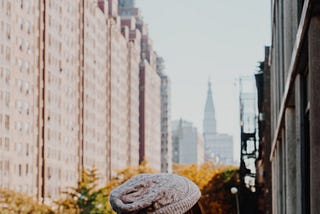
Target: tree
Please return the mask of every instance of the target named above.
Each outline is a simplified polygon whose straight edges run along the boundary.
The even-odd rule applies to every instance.
[[[225,166],[221,165],[217,166],[210,162],[206,162],[199,166],[196,164],[186,165],[174,164],[173,168],[174,173],[184,176],[188,178],[197,184],[202,194],[200,201],[201,206],[205,214],[227,214],[236,212],[236,207],[234,195],[230,194],[230,190],[232,186],[238,186],[238,172],[236,168],[231,166]]]
[[[185,165],[173,163],[173,172],[182,176],[184,176],[188,178],[198,185],[201,191],[206,184],[211,180],[214,175],[218,173],[226,167],[222,166],[217,166],[215,165],[211,162],[206,162],[199,166],[196,164]]]
[[[203,187],[202,191],[202,195],[200,201],[201,206],[204,208],[204,214],[210,214],[212,213],[217,214],[229,214],[236,213],[236,207],[235,196],[231,194],[230,189],[235,186],[239,186],[238,171],[236,168],[227,168],[214,175],[207,185]]]
[[[13,214],[17,213],[24,214],[52,214],[54,213],[52,209],[49,206],[43,205],[37,202],[30,197],[24,195],[11,190],[4,189],[0,189],[0,213],[3,214]]]
[[[77,187],[71,187],[70,191],[64,192],[65,198],[61,200],[56,202],[58,206],[58,212],[60,213],[79,214],[83,214],[112,213],[112,211],[108,205],[108,196],[107,192],[105,188],[98,188],[98,182],[99,178],[97,174],[97,169],[92,169],[90,170],[84,170],[80,179],[79,179]]]

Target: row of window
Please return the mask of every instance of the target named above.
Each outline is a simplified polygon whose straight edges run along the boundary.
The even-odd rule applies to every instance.
[[[24,130],[26,134],[29,134],[30,132],[31,126],[29,122],[27,122],[23,123],[22,121],[18,121],[14,124],[16,125],[16,129],[17,131],[22,132]]]
[[[25,110],[26,115],[29,115],[30,113],[30,106],[28,102],[23,103],[23,101],[19,100],[16,102],[16,106],[18,110],[18,111],[20,114]]]
[[[21,10],[27,10],[25,11],[29,14],[31,12],[32,0],[19,0],[19,5]]]
[[[24,61],[21,59],[17,59],[18,67],[20,72],[24,71],[23,70],[23,64],[27,73],[30,73],[30,65],[29,61],[22,62]]]
[[[23,18],[21,17],[19,17],[18,21],[18,25],[20,30],[23,31],[25,27],[25,29],[28,35],[32,34],[31,33],[31,24],[28,20],[24,22]]]
[[[32,173],[30,172],[32,169],[33,168],[29,167],[29,164],[25,164],[24,167],[22,164],[18,164],[18,175],[19,177],[24,176],[30,176],[28,175]]]
[[[75,171],[73,171],[69,170],[71,169],[66,170],[62,170],[61,168],[54,167],[50,167],[50,166],[46,168],[46,175],[47,179],[57,178],[58,180],[71,181],[76,181],[77,177],[76,169]]]
[[[25,50],[28,55],[31,55],[32,52],[30,43],[28,41],[25,43],[25,47],[24,44],[24,40],[21,38],[19,38],[18,41],[19,49],[20,51],[24,51]]]
[[[24,95],[29,95],[30,91],[30,85],[28,81],[23,82],[23,80],[19,79],[20,80],[16,80],[18,88],[20,92],[26,94]]]
[[[3,14],[4,14],[8,17],[12,16],[11,15],[11,0],[1,0],[0,3],[0,13]],[[4,12],[5,10],[5,13]]]

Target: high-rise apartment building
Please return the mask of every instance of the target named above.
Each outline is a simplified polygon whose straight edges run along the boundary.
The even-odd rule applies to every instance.
[[[118,13],[118,0],[102,1],[71,0],[61,1],[14,1],[2,0],[0,4],[0,151],[0,187],[9,188],[36,197],[41,201],[50,203],[52,199],[56,199],[67,186],[75,186],[80,176],[80,170],[95,167],[101,176],[101,186],[118,170],[129,165],[138,165],[140,158],[140,140],[146,139],[144,154],[150,165],[160,171],[160,79],[156,71],[156,57],[152,49],[150,40],[144,28],[137,8],[132,8],[130,14],[120,17]],[[145,120],[144,131],[140,126],[140,101],[143,101]],[[144,66],[144,89],[140,90],[141,61],[142,55]],[[144,33],[144,44],[142,40],[142,33]],[[142,138],[140,132],[146,133]],[[143,93],[144,99],[140,100]]]
[[[121,21],[119,16],[111,22],[111,43],[110,52],[111,56],[110,79],[110,101],[111,109],[110,117],[111,123],[110,131],[111,137],[110,141],[111,145],[111,163],[112,173],[115,173],[115,170],[126,167],[129,161],[128,157],[129,143],[128,145],[129,137],[129,108],[128,104],[129,98],[129,86],[128,82],[129,78],[128,61],[128,33],[127,28],[121,29]]]
[[[142,19],[139,9],[135,7],[135,0],[119,0],[119,12],[122,18],[123,24],[131,26],[130,22],[134,21],[136,30],[139,30],[140,48],[140,68],[139,75],[140,79],[139,86],[140,103],[139,108],[140,138],[139,139],[140,143],[139,150],[140,155],[139,160],[140,163],[145,160],[150,166],[159,171],[161,170],[161,134],[160,119],[161,115],[160,102],[160,87],[161,81],[156,69],[156,55],[153,49],[151,40],[148,34],[147,28]],[[128,19],[133,16],[134,20]]]
[[[41,183],[39,183],[40,197],[45,199],[52,198],[57,198],[61,193],[63,187],[74,185],[78,179],[79,161],[78,153],[79,149],[79,140],[78,135],[80,128],[78,115],[80,114],[79,104],[79,73],[80,61],[79,57],[80,33],[79,27],[80,21],[80,6],[78,1],[50,1],[45,4],[40,1],[40,27],[39,31],[40,37],[40,45],[39,49],[40,61],[39,75],[40,79],[39,106],[39,142],[41,146],[39,148],[39,172]]]
[[[129,152],[128,150],[129,156],[129,165],[137,165],[139,162],[139,145],[140,147],[139,135],[139,79],[141,52],[141,35],[140,31],[136,29],[135,24],[136,26],[136,20],[132,16],[129,20],[131,24],[127,27],[129,27],[129,36],[128,51],[129,61],[128,59],[129,67],[129,104],[128,102],[129,110]]]
[[[195,164],[201,165],[204,161],[204,150],[202,138],[198,131],[196,127],[194,127],[192,123],[181,119],[172,122],[172,160],[174,163],[185,164],[192,164],[197,163]]]
[[[159,57],[157,57],[157,71],[161,79],[161,172],[172,172],[172,152],[171,119],[171,83],[169,77],[165,74],[164,69],[164,62],[163,58]]]
[[[0,4],[0,186],[4,188],[10,188],[33,196],[37,195],[38,175],[38,128],[37,130],[38,122],[38,74],[39,70],[38,65],[38,42],[37,38],[39,21],[37,16],[34,12],[34,8],[39,6],[37,2],[7,1],[1,1]]]
[[[108,25],[105,24],[108,17],[104,12],[107,5],[100,3],[99,7],[95,4],[89,1],[84,1],[83,10],[83,33],[81,39],[83,43],[83,47],[80,49],[83,53],[84,58],[82,63],[83,67],[82,73],[83,77],[82,82],[83,89],[82,94],[83,99],[81,104],[83,112],[83,149],[82,153],[83,157],[83,167],[86,169],[94,167],[98,170],[101,178],[101,183],[105,183],[108,177],[107,160],[108,153],[107,150],[109,148],[107,136],[110,132],[108,129],[108,119],[109,97],[106,95],[108,80],[107,80],[109,72],[107,63],[111,63],[107,57],[107,53],[109,45],[107,39]]]
[[[160,104],[161,100],[160,95],[160,89],[161,81],[159,76],[156,70],[156,57],[155,53],[151,50],[151,41],[147,35],[142,35],[142,54],[143,56],[140,69],[140,137],[140,162],[146,160],[150,166],[158,171],[162,170],[161,169],[161,109]]]

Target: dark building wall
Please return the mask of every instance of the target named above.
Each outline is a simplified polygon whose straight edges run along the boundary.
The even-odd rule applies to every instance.
[[[269,61],[270,47],[265,47],[265,59],[260,64],[260,71],[256,75],[256,81],[258,93],[258,112],[259,110],[258,119],[259,147],[259,154],[258,158],[256,162],[257,173],[256,182],[257,193],[258,207],[258,213],[272,213],[272,198],[271,175],[271,163],[269,160],[271,148],[271,132],[270,97],[270,70]]]
[[[274,0],[272,3],[272,43],[270,60],[271,66],[270,74],[271,98],[271,149],[270,158],[272,166],[272,187],[273,213],[320,213],[320,201],[318,196],[320,188],[320,170],[319,159],[320,146],[319,142],[320,99],[319,93],[320,77],[320,19],[319,6],[320,2],[315,0]]]

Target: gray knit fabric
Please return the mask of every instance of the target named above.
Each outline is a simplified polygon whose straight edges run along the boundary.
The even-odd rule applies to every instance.
[[[110,202],[114,210],[119,214],[138,214],[142,213],[165,214],[183,214],[192,208],[200,198],[201,194],[199,188],[193,182],[186,178],[175,174],[139,174],[118,187],[111,191],[110,196]]]

